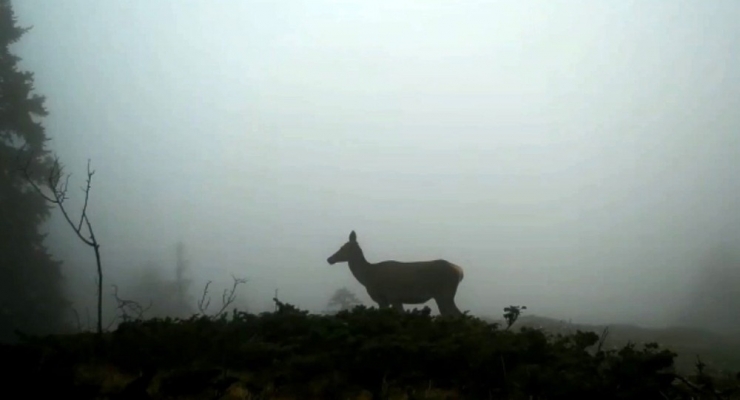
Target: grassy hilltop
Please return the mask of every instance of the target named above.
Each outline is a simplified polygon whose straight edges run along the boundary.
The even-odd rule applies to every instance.
[[[572,334],[579,330],[584,331],[595,332],[602,335],[606,329],[604,347],[610,349],[621,348],[631,342],[639,345],[654,342],[677,353],[675,360],[676,369],[682,373],[691,373],[695,368],[697,358],[706,365],[707,370],[720,374],[725,372],[740,371],[740,336],[728,334],[725,335],[701,329],[684,327],[652,328],[644,328],[634,325],[623,324],[595,325],[572,323],[556,319],[531,315],[522,315],[517,322],[518,327],[540,328],[552,334]],[[492,322],[502,323],[504,320],[486,319]]]
[[[196,316],[189,319],[155,319],[122,323],[116,330],[99,337],[92,333],[25,338],[22,344],[3,347],[3,359],[15,367],[5,375],[13,389],[36,398],[67,397],[78,398],[160,399],[175,398],[202,399],[334,399],[357,398],[436,399],[451,398],[482,399],[532,399],[733,398],[730,390],[739,387],[735,377],[693,372],[686,376],[676,374],[673,352],[655,344],[633,345],[611,348],[600,341],[598,333],[577,331],[565,334],[551,334],[524,326],[536,320],[525,318],[509,327],[469,316],[453,317],[430,316],[429,309],[400,312],[361,307],[331,315],[314,315],[278,301],[278,310],[257,315],[237,312],[216,317]],[[507,309],[508,323],[514,322],[518,310]]]

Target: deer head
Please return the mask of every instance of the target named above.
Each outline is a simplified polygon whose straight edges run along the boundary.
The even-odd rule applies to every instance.
[[[362,252],[356,239],[356,234],[353,230],[349,236],[349,241],[344,244],[340,249],[327,259],[327,262],[331,265],[340,262],[348,262],[362,255]]]

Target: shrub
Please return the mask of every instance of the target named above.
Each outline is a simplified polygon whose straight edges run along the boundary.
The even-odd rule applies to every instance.
[[[258,391],[268,390],[304,396],[308,393],[325,398],[338,393],[357,394],[366,389],[377,396],[394,391],[417,392],[430,387],[457,393],[467,398],[548,399],[592,398],[607,399],[647,398],[681,398],[693,389],[686,385],[676,385],[672,368],[675,354],[652,343],[639,348],[631,344],[617,350],[602,350],[596,345],[600,337],[592,332],[578,332],[568,335],[551,335],[533,328],[509,329],[466,315],[454,317],[432,316],[428,308],[404,312],[360,306],[331,315],[312,315],[291,305],[278,302],[278,310],[257,315],[237,311],[216,319],[196,316],[189,319],[160,318],[122,323],[116,331],[105,334],[101,351],[92,351],[94,342],[89,334],[26,338],[25,344],[5,348],[6,357],[24,358],[17,373],[36,374],[31,366],[74,365],[107,365],[130,374],[155,366],[160,372],[222,368],[241,373],[240,383]],[[27,361],[35,356],[37,363]]]

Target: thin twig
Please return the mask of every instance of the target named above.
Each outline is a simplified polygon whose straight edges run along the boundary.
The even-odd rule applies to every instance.
[[[599,339],[598,345],[597,348],[597,353],[601,351],[606,339],[607,338],[609,333],[609,328],[607,327],[609,326],[605,327]]]
[[[152,307],[153,303],[150,299],[149,304],[145,307],[141,306],[141,304],[133,300],[123,299],[119,297],[118,292],[118,288],[116,285],[112,285],[114,291],[113,295],[117,303],[117,308],[121,313],[121,317],[125,323],[131,319],[129,312],[134,313],[136,319],[140,320],[144,318],[144,313]]]
[[[216,313],[212,314],[212,317],[216,317],[222,314],[236,299],[237,287],[249,281],[246,279],[236,277],[232,274],[233,283],[231,289],[224,289],[222,296],[222,304],[220,309]],[[198,306],[199,310],[202,315],[207,315],[206,311],[210,303],[210,297],[207,298],[209,285],[212,281],[208,281],[205,286],[200,300],[198,302]]]
[[[211,283],[210,279],[206,284],[203,290],[201,298],[198,302],[198,307],[200,312],[204,315],[206,314],[206,310],[210,304],[210,296],[206,301],[206,297],[208,293],[208,288]]]
[[[80,231],[82,227],[83,220],[86,220],[86,213],[89,199],[89,195],[91,186],[91,179],[94,171],[90,172],[90,160],[88,159],[87,169],[88,171],[88,177],[86,187],[82,188],[85,194],[84,202],[81,215],[80,220],[78,224],[77,230]]]

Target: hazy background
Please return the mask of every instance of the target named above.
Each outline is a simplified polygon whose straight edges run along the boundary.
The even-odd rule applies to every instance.
[[[737,1],[524,1],[520,2],[384,1],[174,1],[23,0],[13,3],[22,26],[34,25],[17,50],[25,68],[35,72],[36,90],[47,96],[49,144],[69,167],[75,187],[81,186],[88,157],[96,171],[89,213],[102,245],[107,284],[126,281],[150,262],[172,269],[176,241],[185,241],[197,287],[212,279],[225,286],[231,273],[251,279],[240,294],[255,310],[267,308],[277,287],[282,300],[319,312],[335,289],[345,285],[370,302],[344,263],[329,267],[325,260],[355,231],[369,261],[445,258],[464,266],[466,276],[459,289],[458,305],[476,314],[499,316],[508,304],[526,304],[530,313],[588,322],[633,322],[645,325],[677,324],[682,307],[695,296],[701,261],[718,246],[740,243],[738,156],[740,152],[740,29],[736,23],[740,8]],[[63,260],[74,301],[82,308],[94,295],[94,259],[55,211],[50,225],[52,250]]]

